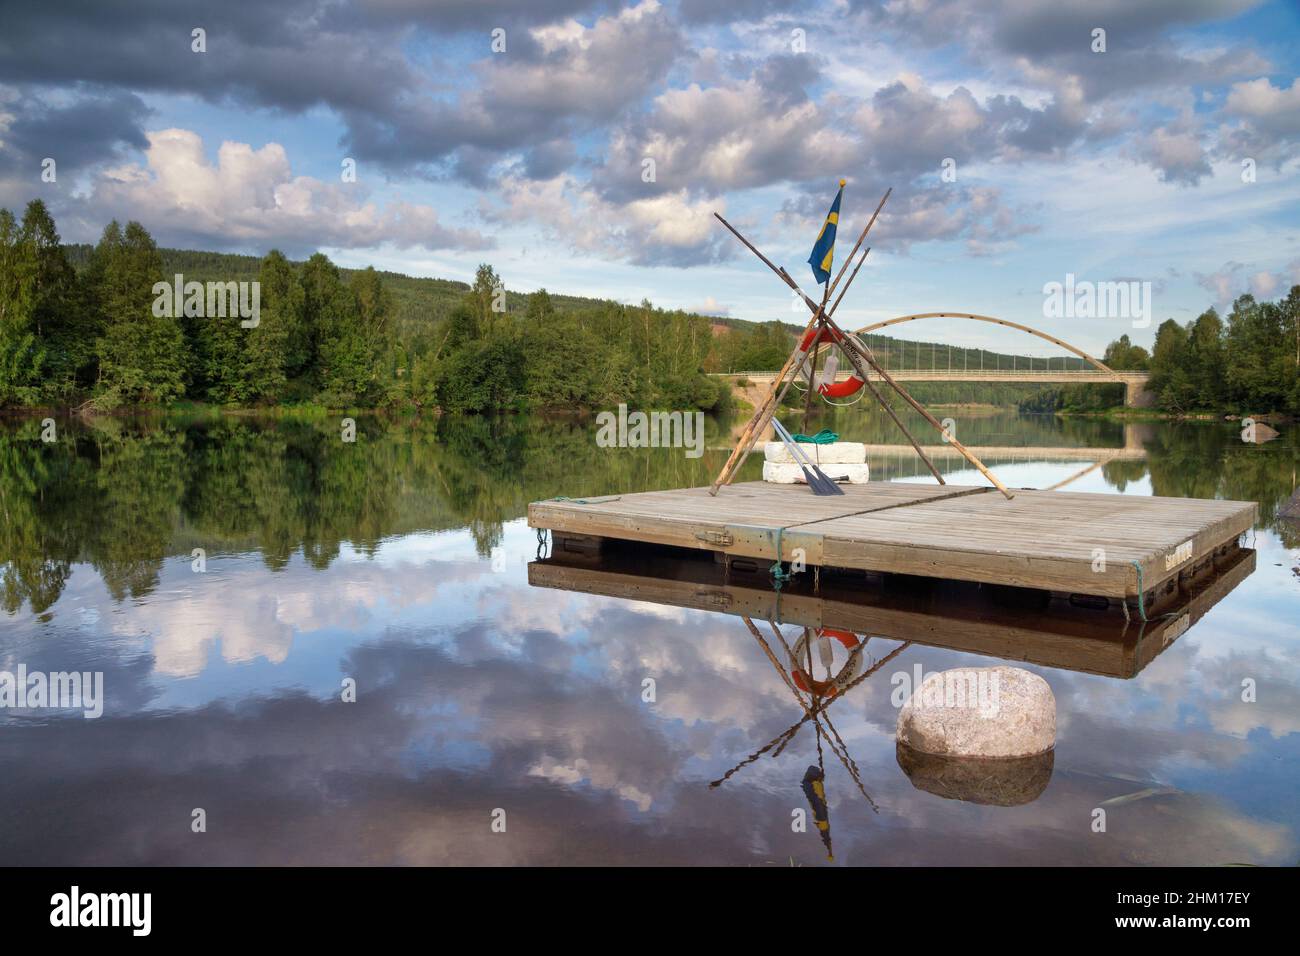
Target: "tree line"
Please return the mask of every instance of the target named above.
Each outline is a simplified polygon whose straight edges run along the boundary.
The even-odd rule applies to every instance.
[[[258,259],[160,250],[143,224],[110,222],[95,246],[63,246],[53,218],[42,201],[33,200],[20,220],[0,209],[0,408],[164,406],[183,400],[238,406],[309,404],[331,407],[413,407],[465,413],[607,407],[623,402],[639,407],[725,410],[731,390],[704,372],[720,364],[712,320],[694,313],[551,295],[543,289],[524,297],[507,292],[491,265],[480,265],[472,286],[440,280],[415,280],[372,269],[343,271],[320,252],[297,264],[275,249]],[[255,324],[228,317],[157,313],[155,284],[173,282],[164,260],[195,267],[191,278],[255,280],[260,284],[260,316]],[[733,336],[729,346],[755,339],[762,348],[775,332],[761,329]],[[426,286],[435,294],[435,305],[421,313],[419,296]]]
[[[164,406],[183,400],[244,407],[311,404],[329,407],[405,407],[461,413],[608,408],[624,401],[633,407],[728,410],[731,390],[706,373],[779,369],[791,350],[796,329],[779,321],[757,324],[675,310],[556,295],[509,293],[491,265],[480,265],[472,284],[339,268],[320,252],[297,264],[275,249],[261,257],[160,249],[140,222],[109,223],[97,244],[64,246],[45,203],[33,200],[20,220],[0,208],[0,408]],[[1300,290],[1299,285],[1277,303],[1239,297],[1224,322],[1212,308],[1188,324],[1162,323],[1151,353],[1122,336],[1108,347],[1103,360],[1115,370],[1148,369],[1159,407],[1172,412],[1221,411],[1300,413]],[[260,285],[261,318],[251,329],[230,318],[154,314],[155,283],[172,281],[174,271],[190,279],[257,281]],[[1117,389],[1085,385],[998,396],[1033,411],[1102,409],[1123,401]],[[872,343],[891,368],[932,361],[936,349],[878,337]],[[1011,357],[943,345],[948,363],[1002,367]],[[961,401],[960,387],[947,387],[927,400]]]
[[[1246,293],[1235,300],[1225,321],[1213,307],[1185,325],[1169,318],[1159,326],[1151,351],[1132,343],[1126,334],[1109,344],[1102,361],[1115,370],[1149,371],[1148,390],[1154,394],[1158,408],[1177,414],[1207,412],[1300,414],[1300,285],[1295,285],[1286,296],[1274,302],[1261,302]],[[1078,385],[1054,389],[1020,404],[1023,411],[1094,410],[1119,405],[1123,387]]]
[[[261,288],[259,320],[245,328],[237,317],[211,318],[159,309],[157,283],[172,284],[155,241],[142,224],[110,222],[79,268],[74,268],[46,205],[37,199],[28,205],[20,223],[8,210],[0,210],[0,407],[90,405],[100,408],[164,405],[186,398],[229,404],[258,404],[310,396],[329,404],[367,403],[381,398],[386,361],[391,349],[387,326],[388,301],[382,283],[372,269],[357,273],[347,283],[326,256],[316,254],[299,268],[274,249],[260,261],[256,276]]]

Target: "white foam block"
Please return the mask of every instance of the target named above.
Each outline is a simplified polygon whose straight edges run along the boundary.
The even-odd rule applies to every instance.
[[[821,465],[846,463],[861,464],[866,463],[866,452],[864,444],[856,442],[837,442],[818,446],[811,443],[800,443],[800,447],[814,463]],[[784,463],[794,463],[793,459],[781,441],[765,443],[765,460],[769,462]]]
[[[787,484],[806,483],[802,468],[797,464],[765,461],[763,468],[763,480],[772,483]],[[869,479],[869,466],[865,463],[847,463],[829,464],[823,463],[820,468],[832,481],[847,478],[850,483],[856,484],[867,483]]]

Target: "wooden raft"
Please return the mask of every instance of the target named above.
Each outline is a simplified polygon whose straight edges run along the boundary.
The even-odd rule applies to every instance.
[[[723,496],[712,497],[704,487],[618,495],[592,499],[535,501],[528,508],[529,526],[551,530],[555,536],[587,536],[708,550],[728,556],[761,559],[792,561],[800,548],[806,565],[847,568],[1128,599],[1153,594],[1235,542],[1256,520],[1257,504],[1250,502],[1021,490],[1010,501],[990,488],[882,482],[843,486],[844,496],[813,496],[806,487],[750,482],[732,485]]]

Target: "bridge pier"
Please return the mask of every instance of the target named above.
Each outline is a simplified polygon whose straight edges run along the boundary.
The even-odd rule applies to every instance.
[[[1131,378],[1125,382],[1125,407],[1149,408],[1156,406],[1156,395],[1146,388],[1147,381],[1144,375],[1140,380]]]

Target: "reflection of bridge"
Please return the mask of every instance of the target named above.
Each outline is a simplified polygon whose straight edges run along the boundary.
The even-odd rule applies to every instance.
[[[966,446],[968,450],[989,466],[1028,462],[1082,461],[1087,463],[1083,468],[1043,490],[1058,490],[1114,461],[1142,461],[1146,459],[1146,451],[1143,447],[1107,448],[1023,446]],[[900,459],[915,460],[915,452],[910,445],[868,444],[866,448],[868,462],[884,459]],[[965,459],[950,445],[921,446],[925,454],[937,463],[956,460],[965,465]]]
[[[967,450],[989,465],[1021,463],[1084,462],[1085,467],[1045,490],[1059,489],[1108,464],[1119,461],[1144,461],[1147,457],[1145,443],[1151,436],[1151,426],[1126,422],[1124,426],[1124,444],[1120,446],[1099,446],[967,445]],[[867,460],[873,467],[883,460],[916,460],[914,448],[907,444],[867,443],[865,447]],[[958,462],[965,468],[966,460],[950,444],[922,445],[923,452],[935,462]],[[709,450],[728,451],[731,446],[717,446]],[[766,432],[764,438],[775,438]]]
[[[1144,449],[1120,448],[1023,446],[967,446],[968,450],[984,461],[997,460],[1006,462],[1017,461],[1033,462],[1054,461],[1088,461],[1103,464],[1115,461],[1141,461],[1147,457]],[[915,458],[915,452],[910,445],[890,444],[866,444],[868,459],[883,457]],[[931,459],[963,458],[951,445],[941,444],[937,445],[923,445],[922,449]]]
[[[970,349],[962,347],[960,367],[954,367],[951,345],[946,350],[947,367],[940,367],[935,345],[930,348],[932,368],[889,367],[888,356],[894,347],[901,345],[904,359],[907,351],[907,340],[891,339],[891,346],[881,351],[886,360],[884,367],[891,377],[901,382],[1022,382],[1050,384],[1122,383],[1125,387],[1125,405],[1143,407],[1153,404],[1153,396],[1145,389],[1149,376],[1147,372],[1114,370],[1082,350],[1047,333],[1005,319],[970,313],[936,312],[906,315],[866,326],[854,333],[861,338],[888,326],[930,318],[956,318],[998,325],[1039,337],[1075,355],[1093,368],[1067,367],[1063,360],[1059,369],[1051,369],[1052,359],[1010,356],[1012,368],[984,368],[987,350],[978,350],[979,369],[970,367]],[[746,378],[758,384],[769,384],[775,377],[775,371],[733,373],[721,376],[733,379]],[[846,380],[851,373],[846,371],[836,376],[838,381]],[[917,366],[921,365],[921,346],[917,342]],[[1000,364],[1004,360],[1003,356],[996,356]],[[1015,367],[1022,361],[1027,367]]]

